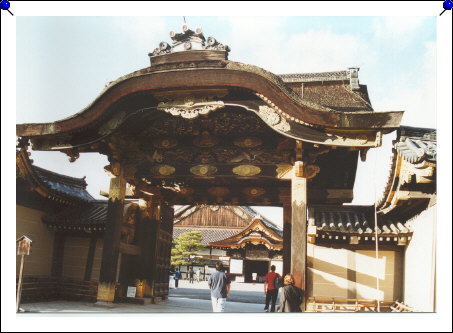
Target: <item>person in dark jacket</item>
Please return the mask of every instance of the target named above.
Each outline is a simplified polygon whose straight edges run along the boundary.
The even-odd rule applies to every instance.
[[[174,274],[175,288],[176,289],[178,289],[178,285],[180,277],[181,277],[181,273],[177,267],[176,270]]]
[[[294,278],[291,274],[287,274],[284,278],[284,287],[280,288],[279,295],[279,301],[278,312],[301,312],[301,304],[303,303],[303,299],[304,295],[302,290],[294,285]]]

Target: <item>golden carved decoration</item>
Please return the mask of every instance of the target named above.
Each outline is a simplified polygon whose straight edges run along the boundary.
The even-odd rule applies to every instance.
[[[112,162],[112,163],[104,167],[104,169],[112,178],[113,176],[117,177],[120,175],[121,171],[121,166],[119,162]]]
[[[304,170],[304,177],[308,179],[314,178],[320,171],[320,170],[319,166],[311,164],[310,164],[306,166]]]
[[[234,141],[234,144],[242,148],[253,148],[261,145],[262,143],[261,139],[252,137],[249,137],[245,138],[239,138]]]
[[[135,284],[137,289],[136,290],[136,297],[139,298],[143,298],[144,296],[144,291],[146,283],[146,280],[141,280],[137,279],[136,281],[135,279]]]
[[[261,168],[258,167],[253,165],[241,165],[236,167],[232,170],[236,175],[243,176],[253,176],[258,174],[261,172]]]
[[[154,142],[154,146],[157,148],[162,148],[167,149],[175,147],[178,143],[175,139],[171,138],[162,138],[160,139],[159,139]]]
[[[209,132],[205,131],[203,131],[200,136],[194,139],[193,142],[195,146],[200,147],[210,147],[214,146],[218,143],[218,139],[210,134]]]
[[[125,197],[126,187],[126,182],[124,178],[122,177],[113,177],[115,178],[111,178],[110,182],[109,195],[109,199],[111,202],[120,201],[124,201]]]
[[[295,165],[294,166],[294,176],[296,177],[300,177],[310,179],[315,177],[320,171],[320,170],[319,166],[312,164],[308,164],[301,161],[296,161]]]
[[[288,164],[279,164],[276,169],[277,177],[277,178],[282,179],[288,179],[291,177],[292,165]]]
[[[244,194],[248,196],[250,196],[257,197],[262,195],[266,193],[266,191],[262,188],[256,187],[253,187],[249,188],[245,188],[243,191]]]
[[[217,168],[215,167],[214,166],[201,164],[193,167],[190,170],[191,173],[196,175],[199,176],[210,176],[216,173],[217,172]]]
[[[153,174],[164,176],[168,176],[173,174],[176,170],[173,166],[167,165],[157,165],[159,166],[154,166],[152,169]]]

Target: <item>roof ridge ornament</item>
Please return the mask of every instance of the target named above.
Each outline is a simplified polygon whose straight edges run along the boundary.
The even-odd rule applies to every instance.
[[[360,69],[359,67],[349,67],[348,69],[349,73],[350,85],[351,90],[360,90],[359,80],[358,75],[358,73]]]
[[[160,56],[172,53],[194,50],[214,50],[225,51],[227,56],[230,49],[230,47],[217,41],[214,37],[209,37],[206,39],[201,28],[196,28],[195,31],[191,30],[185,23],[182,27],[182,33],[177,33],[171,30],[169,34],[172,41],[171,47],[167,42],[163,41],[159,43],[159,47],[149,54],[150,57]]]

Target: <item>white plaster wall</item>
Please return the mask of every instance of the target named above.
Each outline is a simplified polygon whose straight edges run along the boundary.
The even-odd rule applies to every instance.
[[[427,312],[435,311],[435,261],[436,239],[436,206],[432,206],[421,214],[411,222],[414,232],[411,240],[406,249],[405,256],[404,298],[404,302],[408,305],[413,307],[417,310]],[[451,221],[444,221],[450,224]]]
[[[226,256],[226,251],[217,249],[212,249],[212,255]]]
[[[308,296],[343,298],[368,300],[378,299],[384,301],[392,301],[400,297],[402,286],[402,257],[401,252],[379,250],[378,260],[376,259],[374,250],[357,250],[342,248],[332,248],[311,244],[307,244],[308,265],[307,274],[307,292]],[[379,278],[379,289],[377,289],[377,278]]]
[[[217,249],[212,249],[212,255],[217,255],[224,256],[226,255],[226,251]],[[197,254],[200,255],[208,255],[210,254],[210,250],[208,249],[203,250],[197,251]]]

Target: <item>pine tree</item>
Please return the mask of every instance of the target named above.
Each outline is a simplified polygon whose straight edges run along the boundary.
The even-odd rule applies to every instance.
[[[187,232],[182,234],[173,241],[171,253],[171,265],[175,266],[184,265],[203,264],[204,259],[195,257],[198,251],[205,249],[206,247],[205,245],[201,244],[202,236],[200,232],[192,231],[194,232]]]

